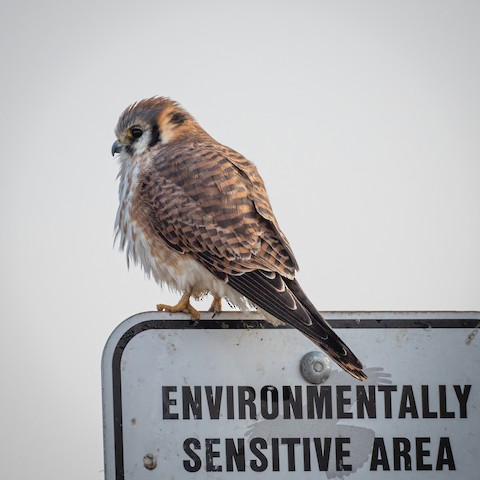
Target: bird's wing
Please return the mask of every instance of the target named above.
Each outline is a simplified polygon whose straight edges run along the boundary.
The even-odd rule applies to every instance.
[[[234,289],[274,317],[291,325],[298,329],[328,353],[343,368],[357,378],[365,378],[361,363],[324,320],[304,293],[294,278],[297,265],[289,244],[279,227],[274,215],[262,180],[254,166],[238,153],[219,144],[184,142],[169,146],[168,154],[159,154],[139,182],[139,203],[147,213],[145,217],[151,229],[173,248],[180,252],[189,254],[203,265],[218,278],[228,282]]]
[[[187,142],[180,142],[170,146],[166,154],[161,153],[155,158],[150,167],[139,180],[138,204],[146,213],[145,217],[149,227],[173,248],[181,252],[193,255],[206,252],[219,261],[218,267],[227,273],[238,274],[257,269],[276,272],[293,279],[297,265],[288,243],[278,227],[262,182],[254,166],[238,154],[218,144],[202,144]],[[245,165],[237,164],[241,158]]]

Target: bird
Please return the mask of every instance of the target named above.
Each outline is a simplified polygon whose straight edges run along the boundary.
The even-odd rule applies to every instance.
[[[203,129],[193,116],[176,101],[167,97],[157,96],[135,102],[122,111],[115,129],[116,139],[110,152],[119,159],[119,204],[115,222],[115,238],[126,255],[128,264],[132,261],[138,265],[161,286],[165,285],[182,296],[175,306],[157,304],[158,311],[186,312],[196,321],[201,315],[190,303],[191,298],[200,299],[211,293],[213,301],[209,311],[216,313],[222,310],[222,299],[242,309],[256,307],[266,319],[276,325],[285,323],[297,329],[324,351],[343,369],[358,380],[366,379],[362,364],[344,342],[331,328],[306,295],[296,279],[298,265],[290,244],[281,229],[273,212],[264,182],[254,164],[234,150],[218,142]]]

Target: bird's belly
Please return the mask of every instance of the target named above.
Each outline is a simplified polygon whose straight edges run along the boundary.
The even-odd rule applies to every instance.
[[[132,245],[126,248],[127,252],[130,251],[132,258],[136,264],[140,264],[148,276],[152,276],[158,284],[167,285],[170,289],[180,293],[191,290],[194,297],[199,298],[208,293],[221,297],[225,297],[235,304],[241,306],[245,303],[236,292],[228,286],[226,282],[218,279],[197,261],[188,254],[182,254],[172,249],[157,237],[151,236],[152,240],[148,241],[148,235],[133,221],[129,226],[131,231],[127,236],[127,243],[132,242]]]
[[[122,177],[120,188],[120,202],[115,225],[116,233],[119,237],[121,250],[125,250],[128,264],[130,260],[144,268],[146,276],[153,277],[156,282],[161,285],[165,284],[172,290],[181,293],[191,291],[195,299],[209,293],[221,298],[226,298],[233,304],[243,309],[246,305],[244,298],[234,290],[225,282],[217,278],[191,256],[187,254],[182,254],[172,249],[154,232],[144,228],[132,210],[132,192],[135,186],[138,173],[135,168],[130,174]]]

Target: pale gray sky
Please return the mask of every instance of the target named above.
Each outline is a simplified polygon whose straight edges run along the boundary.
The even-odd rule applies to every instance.
[[[274,209],[300,263],[300,281],[319,310],[480,310],[480,166],[479,149],[480,105],[480,2],[472,1],[198,1],[3,1],[0,22],[2,133],[1,215],[6,224],[2,230],[1,313],[4,346],[1,350],[2,414],[0,461],[4,478],[101,479],[103,466],[100,373],[101,350],[110,332],[126,317],[177,298],[145,279],[139,268],[127,271],[124,256],[112,248],[113,222],[117,205],[116,163],[109,154],[118,115],[130,102],[154,95],[170,96],[183,104],[215,138],[239,151],[256,163],[267,185]]]

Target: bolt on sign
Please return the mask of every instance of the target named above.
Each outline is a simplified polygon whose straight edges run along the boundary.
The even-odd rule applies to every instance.
[[[309,479],[350,477],[357,479],[477,479],[480,455],[480,323],[480,312],[347,312],[325,313],[326,318],[363,362],[369,380],[364,382],[355,380],[331,362],[302,334],[287,327],[273,327],[252,313],[227,312],[216,316],[204,313],[200,321],[193,323],[187,315],[149,312],[130,317],[113,332],[106,345],[102,363],[106,480],[221,479]]]

